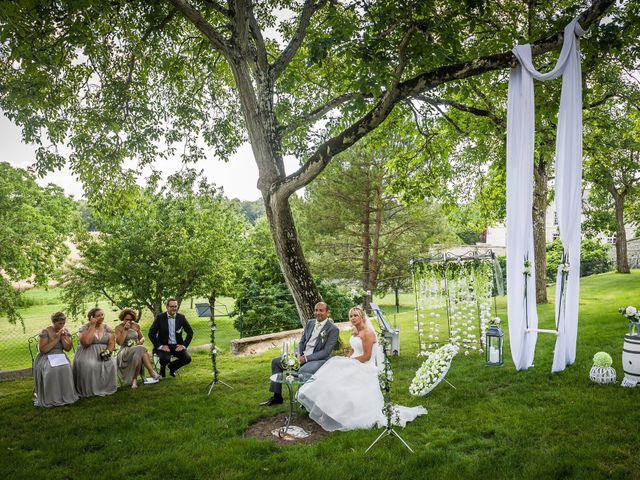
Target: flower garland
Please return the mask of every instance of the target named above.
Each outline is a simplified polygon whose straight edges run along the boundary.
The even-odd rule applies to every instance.
[[[392,404],[390,394],[393,381],[393,373],[390,362],[386,353],[389,345],[389,340],[383,335],[378,334],[378,345],[382,350],[384,358],[384,368],[379,372],[378,377],[379,384],[383,395],[384,403],[382,411],[386,419],[386,427],[389,431],[394,423],[399,423],[399,414],[398,409]]]
[[[459,352],[459,347],[452,344],[446,344],[431,353],[418,370],[409,388],[409,392],[413,395],[418,396],[425,396],[443,380],[450,366],[454,356]]]

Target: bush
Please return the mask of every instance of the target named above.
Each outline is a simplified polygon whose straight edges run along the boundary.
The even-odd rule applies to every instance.
[[[599,273],[603,273],[611,270],[612,264],[608,254],[609,247],[594,239],[582,240],[581,249],[581,257],[580,276],[586,276]],[[561,241],[557,239],[547,244],[547,281],[552,284],[556,281],[558,265],[561,263],[563,251]]]
[[[235,318],[234,325],[242,337],[271,333],[298,328],[301,326],[295,305],[286,285],[275,255],[269,255],[253,263],[253,267],[244,277],[240,291],[236,299],[236,307],[230,315]],[[331,317],[335,322],[348,319],[348,310],[355,304],[353,298],[337,286],[316,278],[316,284],[324,301],[328,304],[331,312]]]

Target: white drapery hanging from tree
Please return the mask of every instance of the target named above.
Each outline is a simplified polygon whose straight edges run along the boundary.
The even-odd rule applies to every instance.
[[[564,250],[563,261],[559,267],[556,291],[556,322],[557,336],[552,371],[561,371],[575,361],[577,335],[580,257],[581,180],[582,170],[582,99],[579,42],[577,38],[585,33],[575,18],[564,30],[564,41],[559,60],[552,71],[542,74],[534,68],[530,44],[516,46],[513,51],[520,64],[510,72],[507,123],[507,279],[509,332],[512,357],[517,370],[527,369],[533,365],[538,329],[535,292],[535,270],[532,216],[533,164],[535,119],[533,79],[544,81],[563,76],[556,142],[556,205],[561,239]]]

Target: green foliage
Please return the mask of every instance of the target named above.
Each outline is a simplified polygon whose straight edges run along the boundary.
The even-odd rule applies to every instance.
[[[124,203],[106,196],[95,211],[100,212],[97,221],[100,234],[78,234],[78,247],[84,262],[70,268],[65,277],[64,299],[69,303],[71,315],[77,316],[83,312],[87,303],[104,296],[119,308],[128,306],[138,310],[147,309],[158,314],[166,297],[173,296],[180,302],[187,296],[200,296],[221,295],[232,291],[236,275],[242,267],[240,256],[244,243],[245,222],[234,206],[220,196],[215,189],[201,182],[195,192],[197,178],[193,172],[187,172],[180,176],[171,177],[166,187],[159,188],[153,180],[148,188],[134,191]]]
[[[334,160],[317,180],[306,189],[305,198],[294,204],[300,234],[312,271],[324,278],[334,279],[353,285],[357,282],[362,290],[385,291],[407,284],[410,278],[409,258],[426,254],[434,243],[444,244],[453,243],[454,237],[438,205],[424,201],[409,205],[401,203],[397,197],[387,192],[392,178],[385,165],[410,146],[393,133],[386,132],[374,135]]]
[[[459,231],[455,233],[465,245],[474,245],[481,240],[481,235],[475,231],[466,230],[462,231]]]
[[[21,318],[16,309],[22,305],[21,294],[12,287],[12,282],[28,280],[37,285],[45,285],[48,279],[55,275],[70,251],[64,242],[69,238],[78,225],[75,202],[64,195],[60,187],[49,185],[43,188],[37,185],[34,176],[24,170],[11,167],[8,163],[0,162],[0,223],[2,227],[0,238],[0,274],[0,315],[7,316],[12,323]]]
[[[247,252],[247,268],[241,280],[236,299],[236,306],[230,316],[235,317],[234,326],[243,337],[300,328],[300,320],[288,289],[277,259],[266,220],[260,218],[249,237],[250,248]],[[335,285],[322,280],[316,279],[321,296],[328,305],[333,319],[339,321],[348,319],[348,310],[355,304],[354,299]]]
[[[598,240],[592,239],[584,239],[581,244],[581,255],[580,276],[586,276],[610,271],[612,265],[609,256],[609,247],[605,244],[601,244]],[[547,244],[547,281],[550,283],[555,283],[557,276],[557,269],[562,259],[563,250],[561,241],[557,239]]]
[[[255,225],[258,219],[265,216],[265,210],[264,203],[261,199],[253,201],[245,201],[233,200],[239,207],[245,216],[247,220],[250,224]]]

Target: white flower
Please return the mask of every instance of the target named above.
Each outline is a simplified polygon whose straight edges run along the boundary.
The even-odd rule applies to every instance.
[[[289,366],[293,366],[295,362],[294,363],[294,359],[290,358],[289,359],[287,363]]]
[[[628,306],[625,310],[625,315],[628,316],[635,316],[637,312],[638,312],[636,308],[632,306]]]

